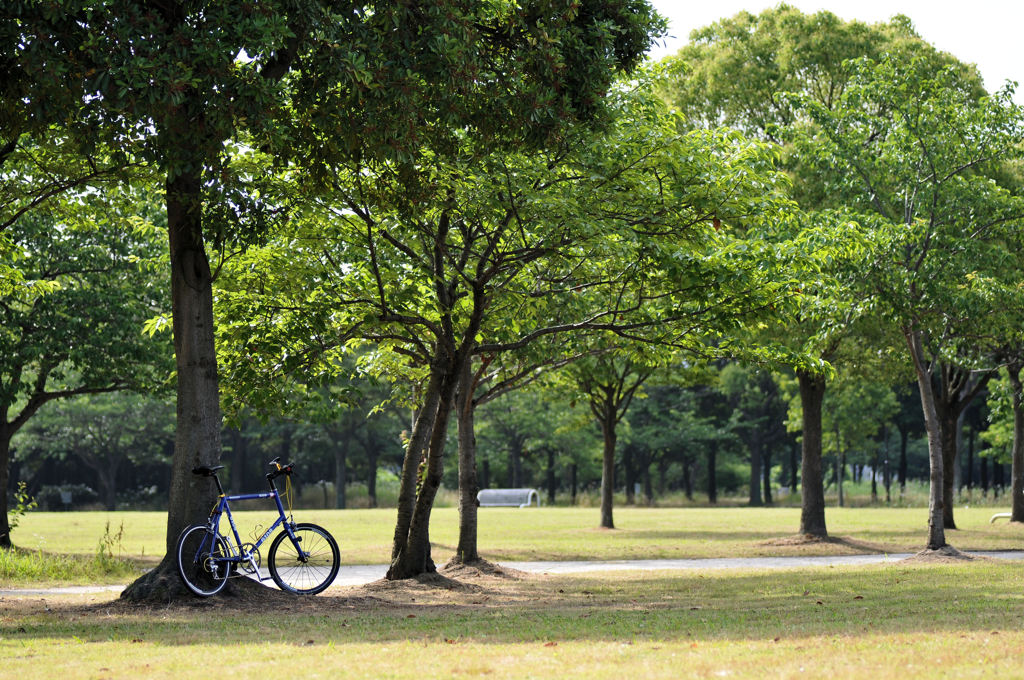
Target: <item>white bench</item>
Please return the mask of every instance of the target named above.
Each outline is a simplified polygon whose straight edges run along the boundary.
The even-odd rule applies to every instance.
[[[540,508],[540,500],[538,492],[534,489],[528,488],[508,489],[482,489],[476,494],[479,507],[528,507],[535,502],[537,507]]]

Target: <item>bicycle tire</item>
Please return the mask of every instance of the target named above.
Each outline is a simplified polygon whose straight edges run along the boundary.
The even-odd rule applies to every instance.
[[[223,537],[215,534],[205,525],[198,524],[187,527],[179,536],[176,547],[176,558],[179,575],[188,589],[198,596],[209,597],[219,592],[226,584],[230,569],[228,563],[215,563],[210,561],[210,557],[226,557],[229,553],[228,545]]]
[[[303,551],[309,554],[307,561],[300,560],[295,547],[286,531],[280,532],[273,541],[268,552],[267,565],[272,578],[281,589],[295,594],[312,595],[322,592],[335,580],[340,567],[340,553],[338,545],[332,535],[320,526],[309,523],[300,523],[295,525],[293,530],[300,543]]]

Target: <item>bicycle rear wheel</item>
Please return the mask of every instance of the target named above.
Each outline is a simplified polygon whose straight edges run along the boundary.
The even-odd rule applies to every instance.
[[[312,595],[323,591],[335,580],[340,567],[340,553],[337,543],[330,533],[318,525],[307,523],[295,524],[294,533],[306,558],[301,557],[286,530],[276,536],[269,549],[267,564],[274,582],[283,590],[298,594]]]
[[[207,597],[216,594],[225,586],[230,570],[229,562],[216,561],[229,555],[228,547],[224,539],[210,530],[206,525],[192,525],[184,530],[177,541],[176,558],[179,573],[185,585],[196,595]]]

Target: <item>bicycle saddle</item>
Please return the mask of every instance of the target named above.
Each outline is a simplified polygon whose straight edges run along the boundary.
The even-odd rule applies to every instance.
[[[192,473],[197,475],[206,476],[212,476],[219,470],[223,469],[225,467],[223,465],[219,465],[214,467],[203,466],[199,466],[192,469]]]

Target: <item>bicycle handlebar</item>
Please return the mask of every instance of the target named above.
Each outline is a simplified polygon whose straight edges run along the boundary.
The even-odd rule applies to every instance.
[[[265,477],[270,481],[283,474],[286,475],[290,475],[293,471],[294,463],[289,463],[285,465],[280,464],[280,458],[278,457],[268,463],[269,466],[273,468]]]

